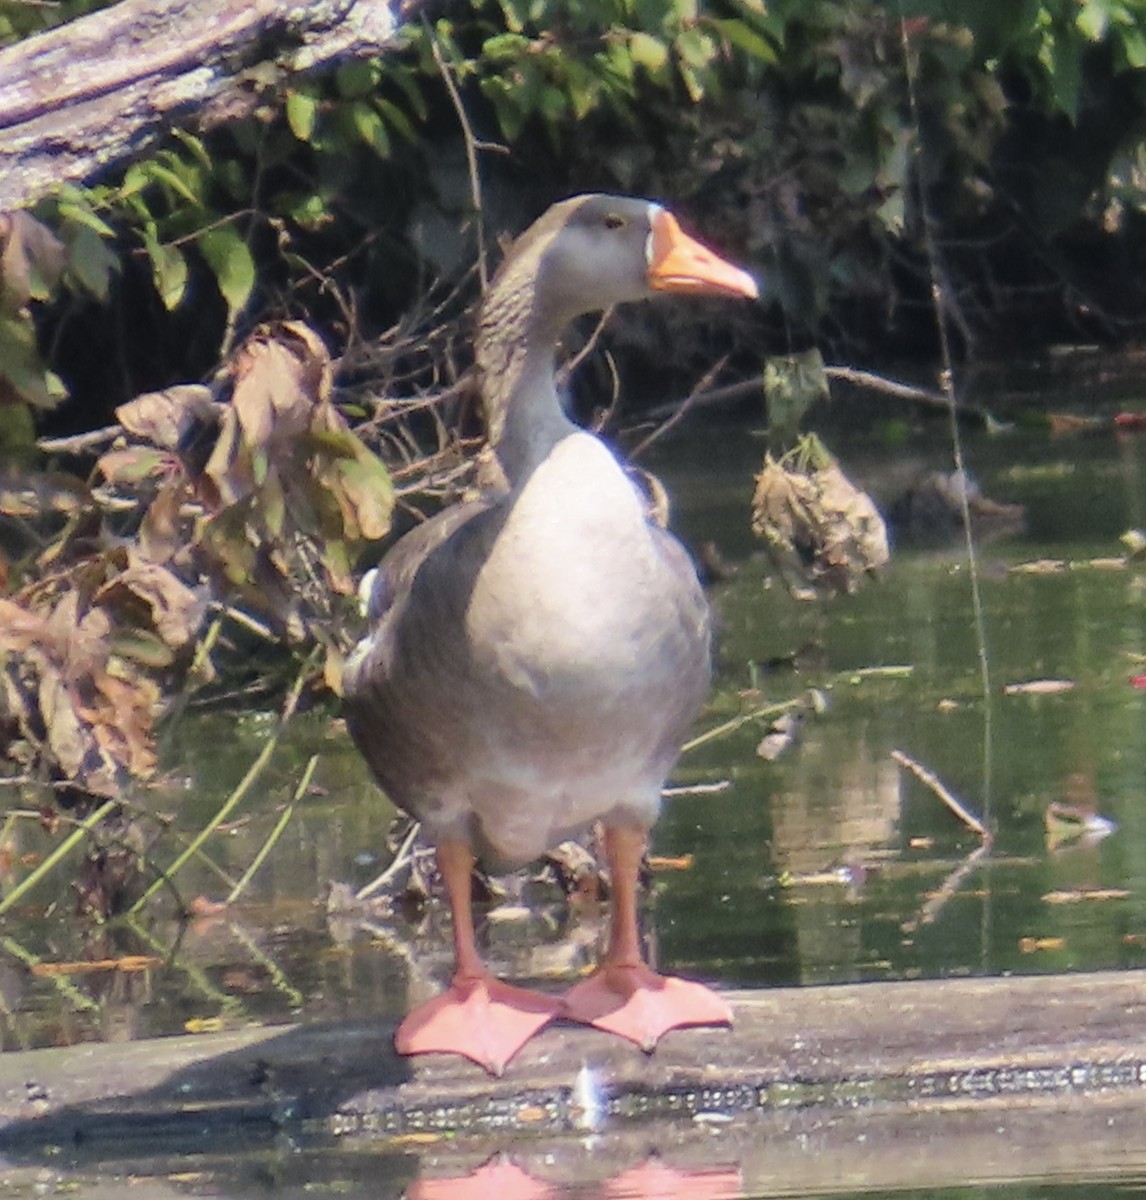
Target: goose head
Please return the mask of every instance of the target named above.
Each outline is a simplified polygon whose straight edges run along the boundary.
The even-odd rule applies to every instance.
[[[731,265],[684,232],[672,213],[657,203],[646,200],[589,193],[553,205],[515,244],[493,283],[489,307],[496,308],[498,294],[528,288],[536,326],[558,333],[575,316],[664,292],[757,299],[758,291],[754,278]]]
[[[683,231],[674,216],[661,205],[648,200],[589,193],[555,204],[513,243],[483,302],[476,348],[491,442],[500,443],[516,410],[525,425],[511,439],[538,448],[563,432],[552,380],[555,346],[564,328],[579,315],[668,293],[757,299],[758,287],[750,274],[730,264]],[[506,447],[508,457],[523,461],[536,456],[519,448]]]

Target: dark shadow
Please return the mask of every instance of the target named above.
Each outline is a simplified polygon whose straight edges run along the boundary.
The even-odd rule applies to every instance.
[[[410,1066],[392,1051],[393,1023],[329,1023],[292,1028],[280,1035],[173,1070],[158,1084],[140,1092],[103,1085],[101,1098],[68,1103],[69,1080],[60,1080],[46,1100],[63,1105],[41,1116],[14,1120],[0,1131],[0,1154],[10,1162],[65,1161],[75,1165],[138,1154],[161,1156],[198,1152],[208,1146],[214,1155],[231,1148],[251,1152],[284,1136],[304,1138],[308,1128],[317,1129],[351,1096],[396,1087],[411,1078]]]

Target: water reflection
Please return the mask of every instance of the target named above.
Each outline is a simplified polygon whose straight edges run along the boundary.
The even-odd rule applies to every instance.
[[[739,1169],[735,1167],[674,1167],[654,1157],[593,1184],[583,1181],[574,1184],[546,1183],[506,1158],[499,1156],[464,1175],[438,1176],[423,1175],[405,1192],[406,1200],[508,1200],[559,1200],[590,1195],[606,1200],[740,1200],[745,1196]]]

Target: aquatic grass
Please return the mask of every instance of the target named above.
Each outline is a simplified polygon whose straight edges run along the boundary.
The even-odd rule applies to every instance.
[[[120,804],[115,800],[108,800],[75,827],[69,835],[27,876],[0,902],[0,918],[5,915],[29,892],[34,888],[107,816]]]
[[[74,983],[68,975],[52,973],[39,976],[49,980],[58,992],[78,1009],[92,1011],[98,1010],[100,1006],[99,1002],[87,994]],[[8,935],[0,938],[0,948],[31,971],[43,963],[43,959]]]
[[[238,882],[234,884],[225,902],[228,906],[236,902],[286,829],[297,805],[308,789],[318,762],[318,755],[312,755],[305,767],[293,794],[272,831]]]
[[[275,730],[240,781],[213,816],[177,857],[174,862],[161,873],[128,911],[128,916],[135,916],[161,887],[173,885],[173,879],[242,801],[264,772],[280,742],[295,713],[304,688],[316,669],[320,651],[314,650],[308,657],[296,677],[287,695]]]

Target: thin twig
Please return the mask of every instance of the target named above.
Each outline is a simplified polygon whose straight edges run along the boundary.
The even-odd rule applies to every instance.
[[[870,371],[852,367],[827,365],[823,371],[828,379],[842,382],[930,408],[949,408],[949,402],[942,392],[889,378]],[[708,408],[740,400],[748,396],[763,395],[763,374],[751,378],[710,390],[681,399],[669,402],[649,410],[645,415],[649,420],[661,420],[673,417],[684,405],[691,409]],[[986,425],[991,414],[980,406],[958,402],[957,410],[961,417],[969,418]]]
[[[78,453],[90,450],[112,441],[124,432],[122,425],[117,424],[78,434],[53,438],[42,438],[37,441],[37,447],[47,453]]]
[[[474,135],[450,66],[444,58],[437,38],[431,35],[430,42],[432,55],[454,107],[462,132],[470,183],[471,199],[475,215],[478,253],[478,267],[481,292],[485,293],[488,285],[484,229],[484,218],[477,153],[478,143]]]
[[[231,933],[247,950],[257,965],[262,967],[271,986],[283,995],[292,1010],[297,1012],[303,1008],[305,999],[301,991],[292,984],[276,961],[268,955],[249,932],[236,922],[229,922],[228,927]]]
[[[893,760],[910,771],[936,795],[949,809],[973,831],[986,840],[990,839],[990,834],[986,826],[956,797],[945,786],[936,775],[909,756],[901,751],[893,749],[890,753]]]
[[[937,889],[928,896],[916,919],[905,923],[905,932],[913,932],[921,926],[932,924],[948,901],[956,894],[970,875],[990,853],[990,838],[977,847],[945,878]]]
[[[736,731],[749,722],[774,717],[803,706],[805,702],[803,697],[769,704],[732,718],[688,740],[682,747],[682,753],[690,752],[711,741]]]
[[[715,782],[676,786],[662,788],[661,794],[663,798],[673,798],[681,796],[709,795],[720,794],[730,789],[732,785],[731,780],[726,779]]]
[[[414,822],[391,862],[383,872],[371,882],[367,884],[356,893],[355,899],[359,901],[367,899],[387,885],[410,858],[413,845],[420,831],[420,822]]]
[[[655,428],[629,452],[629,459],[634,460],[681,421],[687,413],[702,395],[706,393],[712,381],[723,368],[727,361],[727,355],[718,360],[702,377],[689,395],[664,422]]]
[[[601,313],[591,334],[582,347],[569,359],[560,366],[557,373],[559,384],[563,384],[588,357],[594,350],[612,315],[615,310],[615,306],[610,306]]]
[[[141,926],[129,915],[124,922],[139,941],[149,946],[163,957],[166,964],[182,972],[201,994],[219,1006],[219,1017],[224,1018],[243,1016],[243,1004],[239,997],[231,993],[224,992],[213,984],[204,969],[178,957],[178,950],[182,932],[171,947],[164,946],[153,932]]]
[[[949,323],[963,324],[960,312],[952,299],[952,291],[940,256],[938,223],[929,204],[924,182],[929,176],[916,76],[918,60],[913,56],[906,21],[900,5],[900,38],[905,70],[909,107],[916,136],[914,144],[915,185],[931,288],[932,305],[941,358],[943,392],[948,408],[953,463],[959,480],[967,479],[963,449]],[[968,571],[983,707],[983,772],[982,793],[985,817],[990,820],[992,811],[993,701],[985,609],[981,592],[979,567],[970,514],[970,487],[959,487],[958,494]]]

